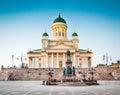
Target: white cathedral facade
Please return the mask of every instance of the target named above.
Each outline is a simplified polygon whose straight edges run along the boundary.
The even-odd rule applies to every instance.
[[[49,37],[47,33],[43,33],[42,38],[42,49],[30,50],[27,54],[29,61],[28,67],[31,68],[62,68],[66,66],[66,59],[67,61],[66,51],[69,49],[71,53],[71,57],[72,65],[76,67],[77,68],[90,68],[92,64],[92,55],[93,53],[89,50],[79,49],[78,45],[79,43],[79,39],[77,34],[75,31],[72,35],[72,39],[69,40],[67,37],[67,24],[65,20],[59,14],[57,18],[53,21],[52,28],[52,39],[49,39]]]

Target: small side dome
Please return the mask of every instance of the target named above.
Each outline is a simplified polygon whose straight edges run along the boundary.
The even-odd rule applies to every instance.
[[[45,31],[42,36],[48,36],[48,35]]]
[[[79,35],[75,32],[71,35],[73,36],[77,36]]]

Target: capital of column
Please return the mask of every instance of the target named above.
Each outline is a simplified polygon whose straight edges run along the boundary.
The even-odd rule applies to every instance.
[[[53,52],[51,55],[51,66],[53,69]]]
[[[59,68],[59,61],[58,57],[59,57],[57,52],[57,68]]]
[[[75,66],[75,61],[76,63],[75,58],[75,52],[73,55],[73,66]]]

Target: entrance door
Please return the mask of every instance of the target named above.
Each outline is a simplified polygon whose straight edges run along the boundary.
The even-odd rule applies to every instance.
[[[59,64],[59,68],[62,68],[62,61],[60,61]]]

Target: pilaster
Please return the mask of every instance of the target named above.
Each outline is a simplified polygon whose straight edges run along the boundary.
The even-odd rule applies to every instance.
[[[59,68],[59,61],[58,57],[59,57],[57,52],[57,68]]]
[[[48,58],[48,54],[46,52],[46,68],[49,68]]]
[[[51,55],[51,67],[54,68],[53,65],[53,52]]]

